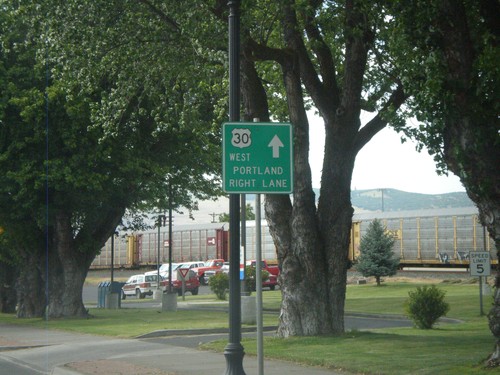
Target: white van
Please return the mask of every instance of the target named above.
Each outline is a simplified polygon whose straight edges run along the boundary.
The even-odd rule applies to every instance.
[[[143,274],[134,275],[130,277],[122,288],[122,299],[124,299],[128,296],[136,296],[137,298],[144,299],[146,295],[150,296],[153,295],[153,290],[157,289],[158,285],[157,276],[157,271],[153,271],[152,273],[150,272]]]

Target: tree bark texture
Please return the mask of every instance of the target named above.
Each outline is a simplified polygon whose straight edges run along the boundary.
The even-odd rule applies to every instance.
[[[15,265],[2,262],[0,262],[0,313],[15,313],[17,303],[16,288],[16,282],[18,274],[18,270]]]
[[[115,230],[124,213],[124,207],[107,207],[103,206],[101,213],[96,217],[89,218],[76,234],[71,213],[63,209],[54,209],[53,224],[47,228],[47,234],[41,237],[38,242],[45,245],[40,247],[36,252],[32,249],[20,252],[19,276],[17,280],[17,299],[18,305],[17,316],[22,318],[39,317],[51,318],[72,317],[88,317],[88,312],[84,306],[82,298],[82,291],[85,279],[92,260]]]
[[[21,260],[19,266],[20,272],[16,282],[18,307],[17,310],[17,317],[22,318],[39,318],[45,316],[47,301],[46,289],[47,273],[47,259],[45,250],[42,245],[39,250],[22,251]]]
[[[247,36],[244,40],[244,56],[242,64],[242,83],[245,111],[262,120],[269,119],[263,86],[259,78],[251,71],[254,61],[263,60],[275,61],[281,67],[289,115],[294,130],[294,183],[293,202],[289,196],[267,194],[265,205],[266,217],[277,251],[277,256],[281,270],[280,283],[282,298],[278,335],[282,337],[308,335],[340,334],[344,332],[344,311],[348,261],[348,250],[353,211],[350,198],[350,187],[355,158],[360,149],[379,131],[386,126],[386,122],[377,116],[360,130],[362,84],[367,61],[367,53],[373,39],[356,1],[346,1],[346,25],[356,32],[349,32],[345,47],[345,62],[342,82],[337,81],[333,58],[316,25],[306,20],[306,31],[310,40],[314,40],[314,53],[320,66],[318,74],[304,43],[293,1],[283,1],[282,27],[286,48],[278,49],[270,48],[253,40]],[[309,125],[305,110],[304,87],[323,118],[326,136],[321,187],[318,207],[312,189],[311,172],[308,158],[309,148]],[[396,109],[404,100],[404,95],[398,91],[399,95],[393,95],[389,101]]]
[[[123,207],[110,207],[107,209],[103,208],[101,215],[83,226],[79,233],[75,236],[70,213],[62,209],[57,210],[54,216],[53,255],[49,257],[48,294],[47,316],[51,318],[70,317],[86,317],[88,313],[83,304],[82,297],[82,291],[85,279],[91,263],[95,256],[100,250],[109,236],[111,236],[124,213]]]
[[[54,244],[54,253],[49,259],[49,266],[48,301],[48,309],[47,313],[50,318],[57,318],[70,316],[79,317],[85,317],[87,313],[82,300],[82,291],[87,272],[93,258],[94,253],[83,252],[76,248],[73,236],[73,232],[70,215],[62,210],[55,213]]]
[[[481,223],[487,228],[489,234],[494,240],[498,260],[500,256],[500,176],[497,169],[500,164],[500,149],[498,139],[498,114],[481,116],[478,99],[485,100],[485,98],[477,98],[474,88],[474,75],[473,68],[477,58],[467,20],[465,6],[460,2],[447,0],[440,3],[440,16],[437,24],[442,33],[445,61],[447,65],[447,84],[453,95],[453,115],[447,117],[445,123],[444,152],[446,164],[461,180],[471,200],[475,202],[479,210]],[[488,315],[490,329],[495,339],[495,349],[486,362],[490,366],[500,366],[500,268],[497,268],[494,293],[494,303]],[[483,5],[492,4],[493,8],[500,9],[498,3],[483,1]],[[495,35],[493,28],[491,33]]]

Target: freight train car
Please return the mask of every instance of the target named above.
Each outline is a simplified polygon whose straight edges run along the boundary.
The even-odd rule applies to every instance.
[[[471,208],[429,210],[422,211],[361,213],[354,215],[349,252],[349,258],[355,261],[359,255],[359,243],[370,222],[376,218],[381,220],[388,230],[396,239],[394,250],[399,256],[401,266],[456,266],[467,267],[469,251],[485,250],[490,252],[493,264],[498,264],[493,242],[487,235],[478,220],[477,209]],[[174,227],[171,245],[167,228],[161,228],[159,240],[157,231],[150,231],[120,235],[115,238],[113,245],[113,263],[115,267],[151,267],[168,261],[171,248],[173,262],[182,262],[215,259],[228,259],[228,243],[230,234],[223,223]],[[267,225],[262,226],[262,258],[274,263],[277,257],[276,250]],[[255,259],[256,235],[255,222],[248,222],[246,227],[245,246],[245,259]],[[111,264],[111,241],[109,241],[92,263],[92,268],[109,268]]]
[[[366,232],[371,220],[380,219],[389,233],[395,237],[394,252],[399,256],[401,266],[446,266],[469,267],[469,251],[489,251],[493,264],[498,264],[494,242],[488,235],[485,229],[478,220],[478,213],[476,207],[468,208],[425,210],[404,212],[370,213],[358,214],[354,216],[349,253],[349,258],[355,261],[359,255],[359,241]]]

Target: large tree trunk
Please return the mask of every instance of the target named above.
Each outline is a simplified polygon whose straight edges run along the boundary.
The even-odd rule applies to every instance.
[[[462,176],[468,176],[465,180],[462,178],[464,185],[471,200],[475,202],[479,210],[479,217],[481,222],[487,229],[490,237],[494,239],[497,260],[500,260],[500,176],[490,169],[500,165],[500,157],[499,152],[492,148],[488,154],[480,155],[476,155],[472,150],[467,154],[473,157],[461,160],[459,164],[450,151],[447,156],[447,163],[451,170],[456,174]],[[494,349],[486,361],[486,365],[490,367],[496,367],[500,366],[500,268],[497,264],[494,285],[494,299],[492,307],[488,314],[489,327],[494,337],[495,343]],[[467,147],[467,135],[471,131],[466,129],[460,137],[466,141],[462,142],[460,147]],[[493,184],[484,189],[482,182],[492,180]],[[453,142],[447,147],[458,147],[457,143]],[[490,160],[493,164],[488,164],[487,159],[496,158],[496,161]],[[489,176],[493,173],[494,177]]]
[[[287,92],[287,100],[291,120],[294,126],[294,179],[293,208],[290,204],[289,197],[266,196],[266,216],[275,242],[283,246],[277,246],[282,269],[281,283],[282,301],[278,335],[283,336],[331,334],[331,297],[329,289],[324,248],[320,242],[316,214],[315,197],[312,188],[310,167],[308,162],[309,142],[309,126],[304,106],[300,78],[297,61],[289,59],[283,63],[284,81]]]
[[[478,59],[467,21],[466,9],[463,3],[447,0],[440,3],[440,14],[437,25],[441,32],[444,43],[443,51],[447,67],[447,84],[453,95],[453,111],[446,116],[444,134],[444,158],[449,169],[459,176],[470,198],[478,207],[482,224],[487,228],[490,236],[495,241],[497,259],[500,259],[500,176],[497,169],[500,164],[500,150],[498,142],[498,113],[483,112],[479,107],[479,102],[489,106],[488,98],[478,98],[475,89],[474,65]],[[500,268],[498,266],[495,281],[494,304],[488,315],[490,329],[495,339],[495,349],[487,361],[487,366],[500,366]],[[498,2],[482,2],[485,20],[492,20],[485,5],[492,6],[492,9],[498,9]],[[492,36],[499,28],[491,28]],[[497,32],[496,38],[500,37]]]
[[[47,264],[46,259],[46,254],[43,249],[38,252],[28,251],[23,252],[19,266],[20,272],[16,283],[17,291],[17,303],[18,301],[17,317],[22,318],[35,318],[44,317],[47,303],[46,288]]]
[[[497,260],[500,260],[500,176],[493,171],[500,163],[500,151],[495,145],[494,139],[484,140],[485,146],[478,154],[478,148],[468,149],[474,142],[469,137],[475,137],[474,129],[475,123],[466,118],[460,126],[448,124],[450,132],[458,132],[445,143],[447,166],[456,174],[460,176],[470,198],[478,206],[480,222],[486,227],[490,237],[494,240]],[[494,337],[495,347],[486,362],[487,366],[495,367],[500,365],[500,267],[497,266],[494,285],[494,300],[493,305],[488,315],[489,327]],[[452,150],[460,149],[462,153],[469,156],[459,159]]]
[[[495,277],[494,292],[494,300],[493,305],[488,315],[489,327],[495,339],[495,348],[487,360],[487,365],[496,367],[500,366],[500,266],[497,265],[497,269]],[[489,232],[494,239],[496,250],[497,260],[500,259],[500,212],[498,203],[493,207],[491,206],[485,207],[481,204],[478,205],[480,208],[482,222],[489,228]]]
[[[353,212],[350,199],[350,184],[356,154],[370,138],[385,126],[386,122],[378,117],[358,133],[363,74],[366,66],[367,50],[371,42],[371,33],[364,17],[353,2],[348,1],[347,24],[357,30],[346,43],[346,68],[344,73],[343,92],[339,88],[330,51],[319,35],[319,31],[312,23],[306,27],[317,48],[314,52],[322,64],[322,80],[319,79],[302,39],[303,35],[296,18],[293,2],[283,2],[283,26],[284,38],[287,48],[282,50],[272,49],[245,38],[245,53],[242,65],[243,93],[246,112],[263,120],[270,118],[268,113],[262,114],[262,108],[267,109],[260,98],[266,96],[261,83],[252,71],[251,59],[273,60],[281,65],[290,119],[294,130],[294,182],[293,205],[288,196],[266,195],[266,217],[278,254],[281,270],[282,305],[278,333],[281,337],[300,335],[340,334],[344,332],[344,312],[350,232]],[[308,93],[324,118],[326,131],[325,154],[319,203],[316,209],[308,159],[309,145],[309,127],[303,99],[302,86],[307,87]],[[399,96],[400,101],[388,100],[396,109],[404,99]]]
[[[16,282],[18,274],[18,269],[15,265],[6,263],[0,261],[0,313],[15,313],[16,309],[17,300],[16,291]]]
[[[88,270],[97,250],[84,251],[77,247],[77,242],[73,237],[73,229],[71,223],[71,218],[69,214],[63,210],[58,210],[55,215],[54,240],[54,256],[49,257],[48,293],[49,301],[47,314],[49,318],[70,317],[86,317],[88,313],[84,306],[82,298],[82,292],[84,283]]]
[[[337,111],[332,122],[326,124],[325,143],[325,154],[323,167],[322,182],[318,207],[318,215],[322,241],[326,249],[326,255],[328,270],[328,284],[331,295],[333,332],[339,334],[344,332],[344,315],[345,297],[347,280],[348,252],[353,211],[350,195],[350,185],[356,152],[354,150],[354,136],[359,126],[358,114],[351,111]]]

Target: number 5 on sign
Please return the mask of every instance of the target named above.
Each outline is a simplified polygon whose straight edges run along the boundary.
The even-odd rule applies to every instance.
[[[470,276],[489,276],[491,272],[490,257],[489,252],[470,251],[469,255],[470,263]]]

